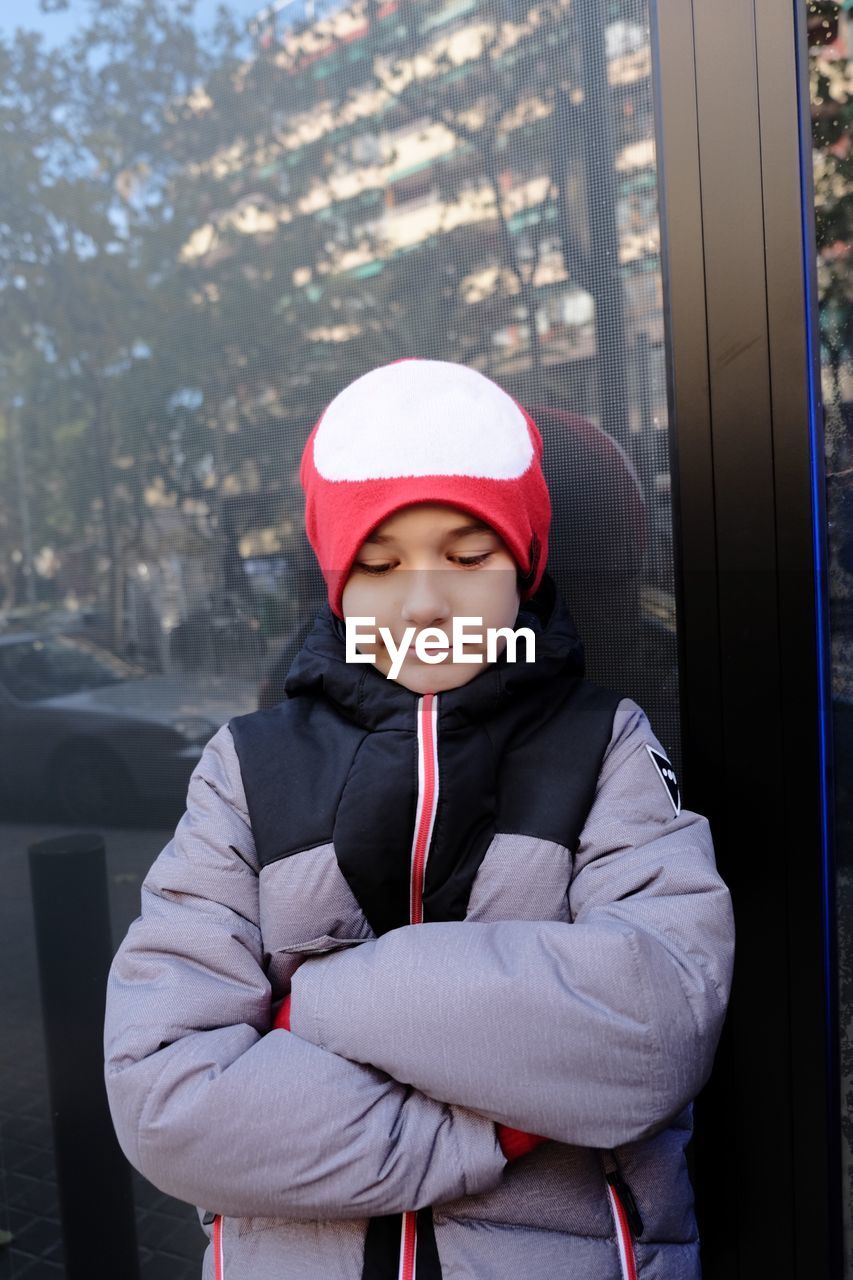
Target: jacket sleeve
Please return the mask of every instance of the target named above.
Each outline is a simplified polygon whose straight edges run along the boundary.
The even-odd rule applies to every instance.
[[[570,922],[528,921],[429,923],[395,930],[345,953],[309,960],[294,976],[290,1027],[299,1036],[362,1063],[370,1063],[435,1098],[467,1106],[499,1122],[566,1143],[609,1148],[662,1130],[696,1096],[710,1073],[727,1005],[733,964],[734,926],[729,892],[717,871],[709,825],[703,816],[676,808],[646,746],[664,754],[640,706],[624,698],[617,708],[594,799],[576,850],[569,888]]]
[[[259,919],[259,871],[233,739],[226,724],[209,740],[189,782],[186,813],[142,882],[141,910],[114,956],[108,976],[104,1037],[106,1093],[118,1140],[129,1162],[163,1192],[226,1216],[355,1217],[393,1213],[484,1190],[500,1181],[505,1164],[492,1123],[466,1110],[420,1095],[373,1067],[353,1063],[280,1029],[271,1030],[271,988],[265,973]]]

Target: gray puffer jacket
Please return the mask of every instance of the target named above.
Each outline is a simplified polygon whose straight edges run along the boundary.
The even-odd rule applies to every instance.
[[[537,631],[537,663],[506,664],[505,655],[458,690],[418,696],[368,666],[345,663],[342,625],[325,606],[288,677],[285,702],[224,724],[207,744],[190,780],[186,813],[143,881],[141,908],[110,966],[104,1043],[106,1088],[118,1139],[129,1161],[160,1190],[195,1205],[209,1240],[202,1280],[377,1280],[381,1277],[458,1280],[696,1280],[700,1273],[696,1223],[684,1149],[691,1133],[692,1101],[709,1076],[731,988],[734,937],[730,896],[717,871],[707,819],[682,808],[674,773],[640,706],[583,679],[581,647],[566,609],[548,582],[517,619]],[[498,1138],[498,1123],[547,1138],[535,1150],[508,1164]],[[270,1028],[286,993],[292,992],[291,1031]]]

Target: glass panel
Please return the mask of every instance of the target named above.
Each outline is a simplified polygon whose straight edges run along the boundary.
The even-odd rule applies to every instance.
[[[89,4],[6,0],[0,18],[2,354],[0,361],[0,704],[6,874],[0,922],[10,1033],[2,1045],[2,1225],[14,1234],[0,1258],[15,1276],[41,1257],[59,1272],[60,1243],[26,854],[31,841],[81,826],[105,831],[114,945],[139,911],[141,879],[182,815],[190,770],[216,728],[234,715],[279,701],[285,673],[325,595],[304,533],[297,466],[306,436],[329,399],[363,371],[408,354],[455,360],[486,372],[530,409],[542,432],[555,510],[550,565],[586,640],[589,676],[639,700],[678,769],[680,763],[667,397],[648,15],[645,0],[421,3],[278,0],[267,7],[231,0],[215,23],[214,1],[90,0]],[[142,1275],[195,1277],[206,1240],[191,1207],[171,1201],[135,1175]]]
[[[853,241],[853,9],[848,0],[841,4],[814,1],[807,4],[808,22],[822,380],[825,432],[827,518],[828,522],[832,700],[834,755],[834,814],[837,873],[837,939],[839,963],[839,984],[845,1276],[853,1277],[853,1115],[850,1104],[853,1093],[853,799],[853,294],[851,290],[851,245]]]

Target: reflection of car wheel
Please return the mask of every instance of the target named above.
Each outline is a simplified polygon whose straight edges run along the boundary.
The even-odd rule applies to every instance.
[[[65,821],[76,823],[99,821],[120,824],[129,821],[135,800],[135,790],[125,767],[110,750],[94,743],[80,742],[65,748],[54,762],[51,772],[50,784],[56,815]]]

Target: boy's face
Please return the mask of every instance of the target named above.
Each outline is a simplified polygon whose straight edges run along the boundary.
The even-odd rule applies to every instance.
[[[393,658],[378,632],[381,626],[388,629],[398,649],[408,628],[415,631],[396,680],[416,693],[439,692],[466,684],[487,665],[485,638],[488,628],[513,627],[520,604],[516,563],[499,534],[469,513],[446,504],[416,503],[395,513],[374,530],[360,548],[341,597],[344,617],[374,617],[377,623],[358,629],[375,632],[375,643],[357,645],[359,653],[370,653],[378,670],[387,677]],[[425,663],[416,656],[415,639],[425,628],[440,627],[451,643],[454,616],[472,616],[483,621],[467,627],[469,635],[483,634],[483,645],[466,643],[465,654],[478,656],[477,662],[453,663],[450,650],[439,663]],[[505,637],[498,637],[497,653],[505,649]]]

